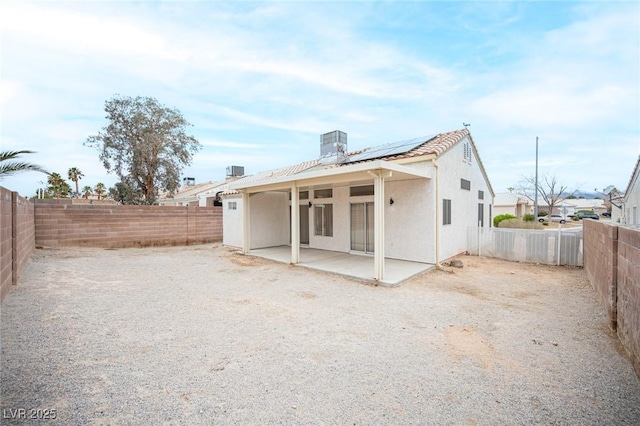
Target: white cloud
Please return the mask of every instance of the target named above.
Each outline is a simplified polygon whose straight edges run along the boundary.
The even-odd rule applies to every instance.
[[[489,174],[498,187],[530,163],[536,134],[546,145],[544,164],[562,173],[577,173],[594,163],[638,152],[640,82],[637,4],[561,4],[561,15],[548,17],[536,24],[538,13],[550,5],[534,3],[469,4],[447,3],[229,3],[225,2],[51,3],[3,3],[0,10],[3,37],[1,95],[3,145],[32,144],[54,168],[69,167],[66,151],[83,152],[82,141],[105,125],[103,102],[114,94],[153,96],[166,105],[177,107],[194,126],[191,130],[205,146],[196,156],[192,170],[204,174],[241,162],[256,171],[316,157],[318,134],[337,129],[348,131],[351,149],[462,127],[462,121],[469,122]],[[612,180],[631,173],[598,163]],[[102,171],[94,151],[90,168]],[[607,139],[607,153],[599,152]]]

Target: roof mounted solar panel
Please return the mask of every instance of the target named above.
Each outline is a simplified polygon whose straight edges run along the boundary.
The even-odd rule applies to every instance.
[[[430,136],[420,137],[376,146],[358,154],[349,157],[349,162],[353,162],[369,160],[395,155],[398,155],[406,153],[436,136],[435,134]]]

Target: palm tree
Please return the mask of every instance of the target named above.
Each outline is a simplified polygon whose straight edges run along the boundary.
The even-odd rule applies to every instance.
[[[84,175],[77,167],[73,167],[68,170],[68,178],[75,183],[76,190],[75,193],[76,198],[79,198],[78,182]]]
[[[86,185],[88,186],[84,186],[82,190],[83,192],[83,198],[88,199],[91,194],[92,196],[93,190],[90,186]]]
[[[67,182],[65,181],[59,173],[50,173],[47,183],[49,184],[48,191],[53,197],[60,198],[66,196],[71,189]]]
[[[0,152],[0,179],[23,171],[38,171],[46,174],[50,174],[48,172],[39,166],[34,164],[18,161],[11,161],[16,160],[19,155],[35,153],[34,151],[24,150],[20,151],[4,151]]]
[[[97,183],[94,189],[94,191],[98,197],[98,200],[100,200],[102,195],[106,192],[106,188],[104,184],[100,182],[98,183]]]

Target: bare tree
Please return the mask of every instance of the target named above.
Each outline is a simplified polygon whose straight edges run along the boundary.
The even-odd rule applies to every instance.
[[[538,183],[538,189],[537,200],[541,199],[545,202],[549,209],[548,214],[552,213],[555,206],[564,199],[575,194],[576,190],[567,193],[568,186],[559,184],[555,175],[549,175],[547,174],[540,179]],[[533,202],[535,202],[536,198],[535,190],[536,186],[535,177],[526,177],[525,175],[515,189],[517,193],[527,198]]]

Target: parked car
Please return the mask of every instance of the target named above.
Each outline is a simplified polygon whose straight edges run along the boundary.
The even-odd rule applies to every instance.
[[[566,219],[561,215],[557,214],[553,214],[549,216],[547,216],[539,217],[538,221],[541,222],[545,222],[549,221],[554,222],[558,222],[562,224],[566,223]]]
[[[609,211],[605,212],[603,212],[602,215],[604,217],[606,217],[610,218],[611,216],[611,212]]]
[[[598,214],[594,213],[589,213],[581,212],[577,214],[578,219],[581,219],[579,220],[586,218],[597,220],[599,220],[599,218]]]

